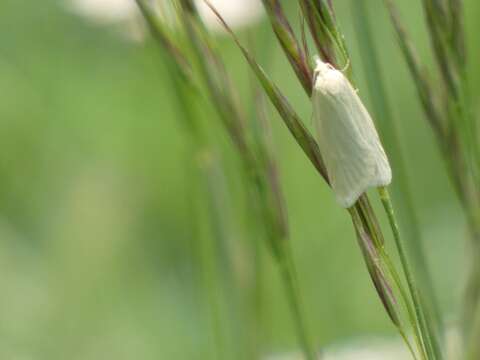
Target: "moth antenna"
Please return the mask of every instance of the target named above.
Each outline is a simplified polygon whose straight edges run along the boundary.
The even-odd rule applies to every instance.
[[[346,63],[344,67],[344,69],[343,67],[340,71],[343,73],[347,73],[346,72],[349,68],[351,64],[350,59],[348,58]]]

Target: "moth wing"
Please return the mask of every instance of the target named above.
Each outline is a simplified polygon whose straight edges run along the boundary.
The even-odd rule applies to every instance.
[[[319,91],[315,91],[313,98],[314,119],[320,148],[325,161],[331,184],[340,205],[344,207],[349,207],[353,205],[362,193],[371,187],[383,186],[389,184],[391,180],[391,170],[386,156],[370,116],[357,94],[346,78],[342,77],[335,77],[335,83],[329,84]]]

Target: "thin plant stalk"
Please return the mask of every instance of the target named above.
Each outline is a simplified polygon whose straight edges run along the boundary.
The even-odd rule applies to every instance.
[[[435,338],[435,334],[431,333],[430,328],[427,324],[418,289],[415,282],[413,273],[409,264],[401,236],[391,200],[387,188],[383,187],[378,189],[381,201],[385,209],[393,234],[397,250],[407,283],[414,307],[415,312],[427,353],[428,359],[441,359],[441,352],[438,347],[438,343]]]
[[[422,338],[418,324],[414,308],[410,300],[409,294],[402,281],[400,275],[397,270],[393,262],[388,254],[384,251],[380,251],[380,254],[384,262],[388,272],[399,290],[403,305],[407,313],[408,320],[411,327],[413,331],[413,336],[419,353],[422,359],[428,360],[428,358]],[[404,336],[401,331],[402,338]]]

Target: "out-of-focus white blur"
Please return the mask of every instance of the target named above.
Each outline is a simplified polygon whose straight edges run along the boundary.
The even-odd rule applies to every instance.
[[[143,38],[144,32],[138,25],[141,21],[141,16],[137,7],[135,0],[69,0],[68,8],[77,14],[96,24],[103,25],[118,25],[122,26],[125,34],[132,39],[139,40]],[[210,2],[218,11],[232,28],[239,28],[251,25],[259,21],[264,14],[262,5],[260,0],[210,0]],[[213,31],[222,33],[223,29],[218,20],[211,10],[203,0],[196,0],[198,10],[207,27]],[[169,5],[163,0],[152,1],[152,4],[170,24],[175,22],[175,19],[171,19],[174,13],[165,13]]]

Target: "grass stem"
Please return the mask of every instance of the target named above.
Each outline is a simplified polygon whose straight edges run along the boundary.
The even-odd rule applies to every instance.
[[[401,263],[413,304],[416,316],[428,359],[431,360],[437,360],[442,359],[442,354],[438,346],[438,344],[430,327],[427,323],[425,315],[417,286],[407,258],[407,254],[405,250],[401,236],[388,190],[384,187],[378,188],[379,194],[390,224]]]

